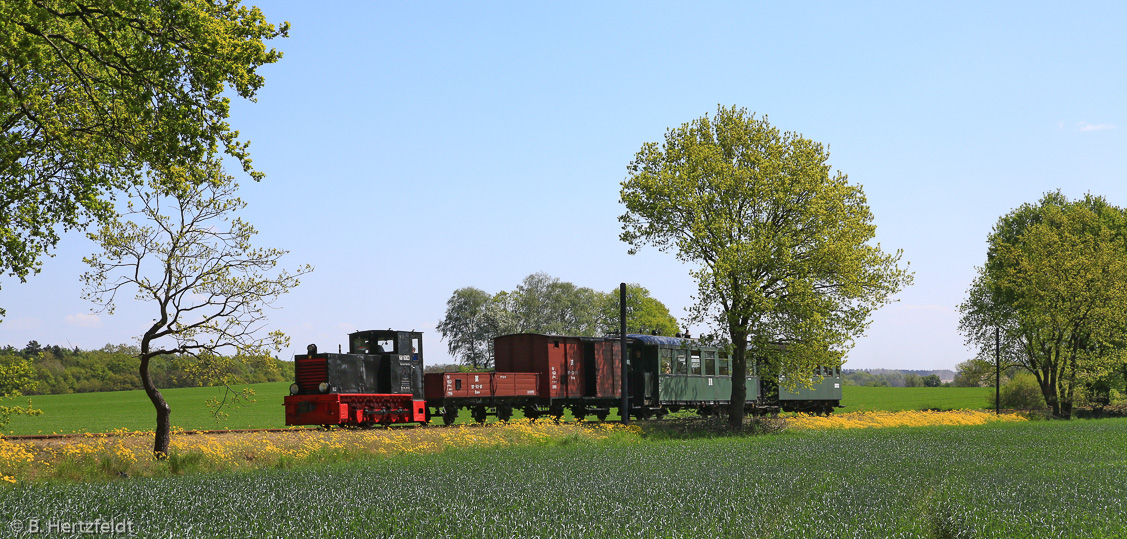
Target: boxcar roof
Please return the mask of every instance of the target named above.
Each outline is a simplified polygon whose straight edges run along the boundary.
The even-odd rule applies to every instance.
[[[695,340],[666,336],[659,336],[640,334],[627,334],[627,338],[639,341],[646,345],[657,345],[679,347],[690,343],[695,344]]]

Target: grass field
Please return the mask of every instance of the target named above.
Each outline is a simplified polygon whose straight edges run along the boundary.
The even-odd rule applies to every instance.
[[[932,409],[939,410],[982,409],[988,407],[994,388],[926,387],[907,388],[885,387],[843,386],[842,412],[925,410]]]
[[[6,434],[42,434],[82,432],[105,432],[122,428],[130,430],[152,430],[155,426],[155,412],[152,404],[142,390],[128,391],[32,396],[33,407],[43,410],[42,416],[14,416],[5,430]],[[223,397],[223,389],[213,387],[164,389],[162,393],[172,409],[171,418],[173,426],[188,430],[203,429],[284,427],[285,420],[282,400],[288,389],[290,382],[278,382],[249,385],[256,393],[256,403],[229,411],[228,419],[218,424],[205,404],[206,399]],[[15,402],[24,403],[26,398]]]
[[[45,414],[34,417],[14,416],[4,433],[17,435],[85,432],[106,432],[121,428],[132,430],[152,430],[155,424],[155,412],[143,391],[114,392],[35,396],[31,401]],[[222,397],[221,388],[178,388],[161,390],[172,409],[172,422],[175,427],[192,430],[284,427],[283,397],[287,394],[289,382],[250,385],[257,395],[255,404],[230,411],[228,419],[217,423],[205,403],[206,399]],[[876,411],[981,409],[987,406],[991,388],[901,388],[844,386],[841,412]],[[463,410],[458,423],[470,422],[469,414]],[[618,417],[612,413],[612,420]]]
[[[90,483],[23,484],[0,489],[0,524],[18,523],[26,531],[29,523],[91,521],[99,518],[131,523],[138,536],[199,537],[614,537],[1023,538],[1098,538],[1127,536],[1127,419],[1092,421],[997,423],[979,426],[806,431],[764,436],[635,441],[616,439],[488,449],[462,449],[288,469]]]

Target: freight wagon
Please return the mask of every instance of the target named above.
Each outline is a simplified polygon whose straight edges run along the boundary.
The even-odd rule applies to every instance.
[[[495,372],[423,374],[422,333],[386,330],[357,332],[349,335],[350,353],[320,354],[312,344],[308,354],[295,356],[296,380],[285,400],[287,425],[323,425],[366,426],[428,421],[438,415],[447,424],[453,423],[461,409],[468,409],[475,420],[483,423],[490,414],[507,421],[517,409],[530,418],[547,416],[559,419],[567,410],[579,420],[592,416],[604,421],[613,407],[622,415],[621,340],[616,337],[595,338],[521,333],[495,338]],[[732,386],[731,365],[726,351],[687,338],[632,334],[626,336],[629,367],[627,413],[642,420],[686,409],[706,415],[722,412],[729,406]],[[754,365],[744,378],[746,389],[745,411],[754,414],[774,413],[780,410],[831,413],[841,402],[841,368],[818,368],[812,387],[789,391],[775,379],[761,380]]]

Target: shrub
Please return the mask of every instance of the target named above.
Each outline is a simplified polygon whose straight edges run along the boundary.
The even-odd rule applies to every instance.
[[[1000,388],[1001,408],[1024,410],[1030,411],[1047,409],[1041,389],[1032,373],[1022,372],[1016,374]],[[994,407],[996,403],[994,394],[991,394],[988,400],[990,407]]]

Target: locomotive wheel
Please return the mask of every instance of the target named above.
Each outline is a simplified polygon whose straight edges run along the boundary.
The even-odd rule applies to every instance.
[[[563,407],[558,405],[553,405],[549,410],[549,415],[554,422],[559,422],[564,414]]]
[[[508,421],[512,417],[513,409],[508,406],[503,406],[497,408],[497,416],[500,421]]]
[[[587,410],[585,406],[578,406],[572,409],[573,417],[578,421],[583,421],[587,414]]]
[[[458,408],[454,406],[447,406],[444,410],[442,415],[443,421],[445,425],[449,425],[453,424],[458,414]]]
[[[477,423],[482,424],[486,422],[487,416],[487,412],[484,406],[479,406],[472,409],[471,413],[472,417]]]

